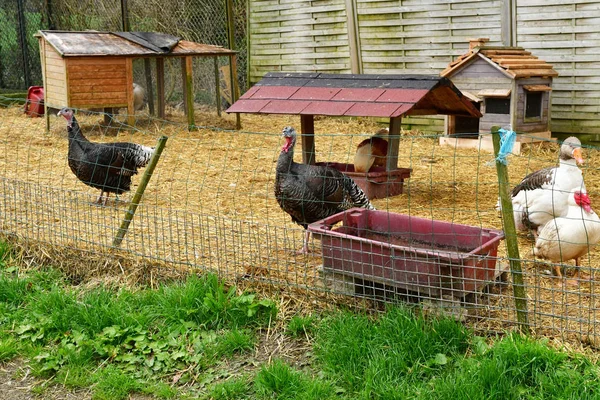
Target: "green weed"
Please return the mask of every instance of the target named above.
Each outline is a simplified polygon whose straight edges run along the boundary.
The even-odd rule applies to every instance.
[[[295,370],[280,360],[276,360],[268,366],[263,366],[256,376],[254,385],[257,393],[263,398],[267,398],[309,400],[319,400],[332,399],[336,397],[336,390],[330,383],[319,379],[314,379],[301,372]]]
[[[308,316],[294,315],[290,320],[287,327],[286,332],[289,335],[293,337],[304,337],[313,333],[315,329],[315,318],[312,316]]]
[[[142,391],[143,386],[141,383],[132,378],[130,375],[124,374],[116,367],[110,365],[95,374],[93,378],[96,382],[93,388],[93,395],[92,399],[97,400],[119,400],[129,398],[130,393]]]
[[[0,362],[8,361],[14,358],[18,354],[19,350],[19,344],[14,338],[10,337],[0,337]]]
[[[220,356],[231,356],[236,353],[240,353],[244,351],[250,350],[253,348],[255,340],[254,336],[247,330],[239,330],[234,328],[234,329],[225,333],[219,340],[217,347],[217,351]]]
[[[251,399],[250,394],[251,388],[247,378],[239,378],[237,379],[232,379],[215,385],[211,388],[207,397],[212,400],[232,400]]]
[[[373,321],[369,316],[342,312],[321,322],[316,338],[315,349],[318,360],[326,371],[339,379],[352,391],[382,395],[390,392],[405,393],[407,383],[419,384],[423,380],[442,372],[457,362],[461,361],[469,345],[470,334],[464,327],[451,320],[426,320],[403,308],[393,308]]]

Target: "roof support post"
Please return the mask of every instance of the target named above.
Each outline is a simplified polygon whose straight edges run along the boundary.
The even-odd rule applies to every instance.
[[[156,59],[157,89],[158,116],[158,117],[164,119],[165,117],[165,88],[164,65],[164,58],[160,57]]]
[[[222,107],[221,102],[221,89],[219,72],[218,57],[214,56],[213,59],[214,68],[215,80],[215,87],[216,101],[217,113],[220,118],[221,116]]]
[[[314,115],[301,115],[301,131],[302,153],[302,158],[304,164],[314,165],[316,163],[315,156],[314,128]]]
[[[401,127],[401,117],[391,117],[389,124],[388,149],[386,163],[386,171],[390,171],[398,169],[398,161],[399,147]]]
[[[236,102],[240,96],[239,91],[239,86],[237,76],[237,60],[235,54],[230,54],[229,57],[230,68],[230,72],[231,90],[232,104]],[[240,114],[236,112],[236,129],[241,129],[241,125]]]
[[[127,84],[126,82],[127,104],[127,124],[132,127],[135,123],[135,110],[134,106],[133,83],[133,62],[132,58],[127,57],[125,61],[126,75]]]
[[[183,85],[184,98],[185,110],[187,116],[188,126],[188,130],[192,130],[195,126],[194,111],[194,102],[193,79],[193,58],[190,56],[188,56],[181,59],[184,74]]]
[[[147,96],[149,111],[150,115],[155,115],[154,100],[154,92],[152,84],[152,79],[150,59],[148,58],[144,58],[144,64],[146,83],[147,92]]]

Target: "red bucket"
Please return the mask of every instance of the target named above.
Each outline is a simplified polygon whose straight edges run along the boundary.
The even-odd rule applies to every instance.
[[[29,117],[40,117],[44,115],[44,91],[43,87],[39,86],[31,86],[28,90],[24,111]]]

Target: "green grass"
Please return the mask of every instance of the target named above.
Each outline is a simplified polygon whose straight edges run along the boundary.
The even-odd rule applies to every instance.
[[[155,290],[140,288],[133,290],[99,287],[84,290],[70,285],[67,278],[55,270],[47,269],[22,273],[9,246],[0,247],[0,328],[0,363],[20,358],[41,381],[31,393],[43,394],[49,384],[58,384],[70,389],[91,388],[93,399],[127,399],[135,392],[162,399],[191,398],[224,400],[265,399],[382,399],[451,400],[518,399],[600,399],[600,368],[587,358],[551,348],[544,341],[508,334],[490,341],[475,335],[466,327],[450,319],[421,317],[416,308],[392,307],[384,313],[371,315],[341,310],[318,316],[295,315],[285,325],[284,336],[272,334],[270,326],[277,317],[274,302],[226,287],[213,275],[191,276],[184,281],[166,284]],[[269,354],[255,358],[256,344],[266,342],[268,337],[286,338],[305,352],[302,362]]]

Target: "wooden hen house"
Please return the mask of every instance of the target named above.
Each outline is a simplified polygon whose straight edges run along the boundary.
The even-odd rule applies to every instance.
[[[493,149],[489,135],[483,136],[479,144],[479,133],[490,133],[491,127],[495,125],[511,129],[518,133],[527,133],[527,136],[518,135],[515,152],[519,151],[521,143],[550,138],[550,112],[552,81],[558,74],[550,64],[521,47],[493,46],[486,45],[487,37],[469,40],[469,51],[450,63],[447,68],[439,74],[443,77],[449,78],[460,91],[470,99],[483,116],[476,118],[449,115],[446,120],[445,132],[447,136],[440,139],[441,144],[452,144],[462,147],[481,147],[487,149]]]
[[[39,40],[41,61],[45,92],[46,126],[49,130],[48,107],[59,109],[65,107],[81,109],[98,108],[108,109],[127,108],[129,126],[134,124],[133,67],[133,60],[140,58],[145,60],[146,78],[145,84],[149,98],[149,104],[152,111],[153,84],[150,73],[150,59],[156,60],[156,89],[159,118],[165,118],[164,58],[180,58],[182,67],[184,102],[189,127],[194,126],[193,105],[194,94],[192,86],[192,58],[200,56],[214,58],[216,66],[218,56],[225,56],[229,58],[230,81],[234,83],[234,94],[238,93],[235,51],[216,46],[187,41],[168,34],[149,32],[47,31],[41,30],[36,35]],[[217,102],[220,111],[219,76],[216,72]]]

